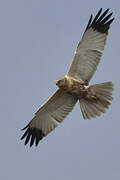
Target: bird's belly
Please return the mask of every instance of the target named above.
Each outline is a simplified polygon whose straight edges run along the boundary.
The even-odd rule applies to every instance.
[[[77,87],[77,88],[73,86],[71,89],[68,89],[68,92],[73,95],[78,97],[79,98],[85,97],[88,93],[88,91],[83,87]]]
[[[64,90],[68,93],[79,98],[81,98],[87,96],[88,92],[88,90],[85,85],[75,81],[72,83],[73,84],[69,86],[69,85],[65,87],[65,89]]]

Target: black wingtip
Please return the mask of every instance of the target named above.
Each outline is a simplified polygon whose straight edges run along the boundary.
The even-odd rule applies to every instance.
[[[25,137],[26,138],[25,141],[24,145],[25,145],[29,144],[27,143],[30,142],[30,147],[32,147],[35,142],[35,146],[38,146],[40,140],[42,140],[42,138],[46,135],[42,132],[43,131],[36,128],[32,128],[28,125],[26,126],[24,126],[26,127],[21,130],[25,130],[27,127],[27,129],[21,138],[22,141]]]
[[[107,9],[102,13],[102,7],[98,12],[92,22],[91,16],[90,18],[87,26],[87,27],[85,31],[86,31],[90,28],[92,28],[92,29],[102,33],[107,33],[109,29],[111,23],[113,22],[114,18],[110,19],[113,13],[108,14],[109,8]]]
[[[92,13],[89,20],[85,31],[88,29],[92,21],[93,16]]]
[[[20,130],[22,131],[29,127],[29,124],[31,123],[28,124],[23,128]]]

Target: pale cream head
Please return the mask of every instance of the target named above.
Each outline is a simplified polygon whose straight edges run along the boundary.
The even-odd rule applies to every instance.
[[[56,85],[59,87],[64,87],[66,84],[65,76],[64,78],[60,78],[56,80]]]

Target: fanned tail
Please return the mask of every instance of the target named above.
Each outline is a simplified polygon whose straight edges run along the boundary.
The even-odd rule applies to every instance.
[[[79,99],[81,111],[82,111],[83,117],[85,119],[89,119],[97,117],[95,116],[100,116],[102,112],[103,113],[104,113],[111,103],[109,102],[113,99],[112,94],[113,88],[114,90],[112,82],[106,82],[104,83],[98,84],[90,86],[89,90],[90,92],[87,97],[80,99]]]

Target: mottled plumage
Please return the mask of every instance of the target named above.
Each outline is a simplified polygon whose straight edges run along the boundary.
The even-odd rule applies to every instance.
[[[31,147],[35,143],[36,147],[38,145],[39,141],[58,126],[72,110],[75,105],[77,101],[79,101],[82,114],[84,119],[89,119],[94,118],[101,115],[109,106],[112,99],[113,84],[110,82],[100,83],[102,84],[89,85],[89,82],[96,70],[102,55],[106,41],[111,22],[113,22],[114,18],[111,19],[112,13],[108,14],[109,9],[108,9],[102,13],[102,9],[101,8],[93,20],[93,15],[91,15],[89,20],[85,31],[81,40],[78,45],[74,55],[72,63],[65,77],[56,80],[56,84],[59,88],[51,98],[46,102],[40,108],[35,114],[33,118],[25,128],[22,130],[26,130],[21,139],[25,139],[25,146],[29,141]]]

